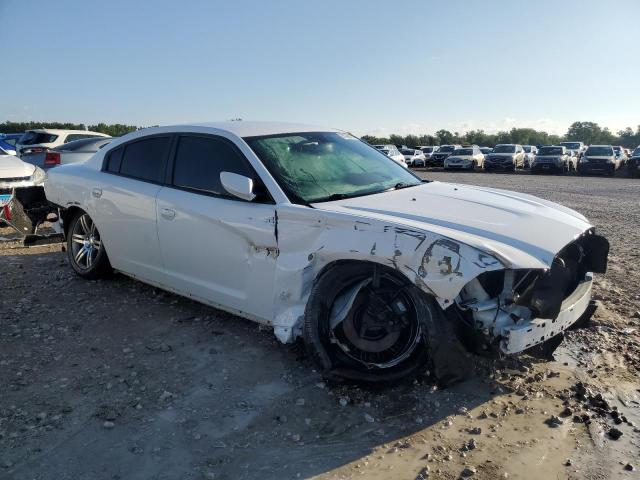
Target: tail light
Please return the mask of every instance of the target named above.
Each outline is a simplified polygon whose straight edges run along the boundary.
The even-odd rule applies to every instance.
[[[5,221],[11,221],[12,217],[11,216],[11,211],[9,207],[9,204],[5,204],[3,207]]]
[[[49,167],[60,165],[61,161],[60,154],[59,152],[47,152],[45,156],[44,165],[44,166]]]

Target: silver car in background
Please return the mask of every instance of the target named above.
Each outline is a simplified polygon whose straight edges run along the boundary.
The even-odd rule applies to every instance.
[[[615,175],[615,171],[622,165],[619,158],[615,153],[614,148],[610,145],[590,145],[579,160],[578,171],[581,174],[606,174],[611,176]]]
[[[524,167],[524,150],[522,146],[518,144],[500,144],[495,146],[491,154],[486,155],[484,167],[485,170],[494,170],[498,169],[515,171],[518,167]]]
[[[100,137],[96,138],[89,138],[73,141],[59,146],[55,148],[37,153],[24,154],[21,159],[26,162],[37,166],[44,169],[47,169],[61,165],[80,162],[88,159],[99,150],[110,143],[114,139],[111,137]]]
[[[543,146],[538,151],[531,163],[531,169],[532,173],[541,172],[565,173],[573,169],[576,165],[573,161],[577,158],[569,155],[569,151],[563,146]]]
[[[534,158],[538,151],[537,147],[532,145],[523,145],[524,153],[525,151],[524,160],[524,168],[530,168],[532,162]]]
[[[424,165],[426,159],[425,155],[422,151],[418,149],[408,148],[403,148],[399,151],[404,157],[405,163],[409,166],[416,166],[416,162],[422,165]]]

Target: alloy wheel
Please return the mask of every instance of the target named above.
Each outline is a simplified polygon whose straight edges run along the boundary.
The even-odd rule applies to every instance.
[[[73,227],[72,236],[72,257],[73,261],[78,268],[82,270],[88,270],[93,266],[100,251],[101,245],[100,235],[94,223],[88,214],[82,214],[76,221]]]

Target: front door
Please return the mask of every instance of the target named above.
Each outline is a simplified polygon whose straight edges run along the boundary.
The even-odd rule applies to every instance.
[[[273,282],[277,255],[275,215],[275,205],[265,194],[250,202],[230,196],[221,185],[220,172],[225,171],[244,175],[258,180],[249,163],[229,140],[214,136],[185,134],[179,136],[172,168],[171,185],[163,187],[157,195],[158,236],[168,284],[180,293],[202,301],[240,312],[264,321],[272,320]]]

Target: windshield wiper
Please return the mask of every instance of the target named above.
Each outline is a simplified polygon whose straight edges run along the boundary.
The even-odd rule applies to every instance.
[[[421,184],[412,184],[404,182],[400,182],[400,183],[395,184],[394,189],[398,190],[404,188],[413,187]]]
[[[308,203],[312,203],[330,201],[341,200],[345,199],[350,198],[350,195],[343,193],[335,193],[328,196],[315,199],[314,199]]]

